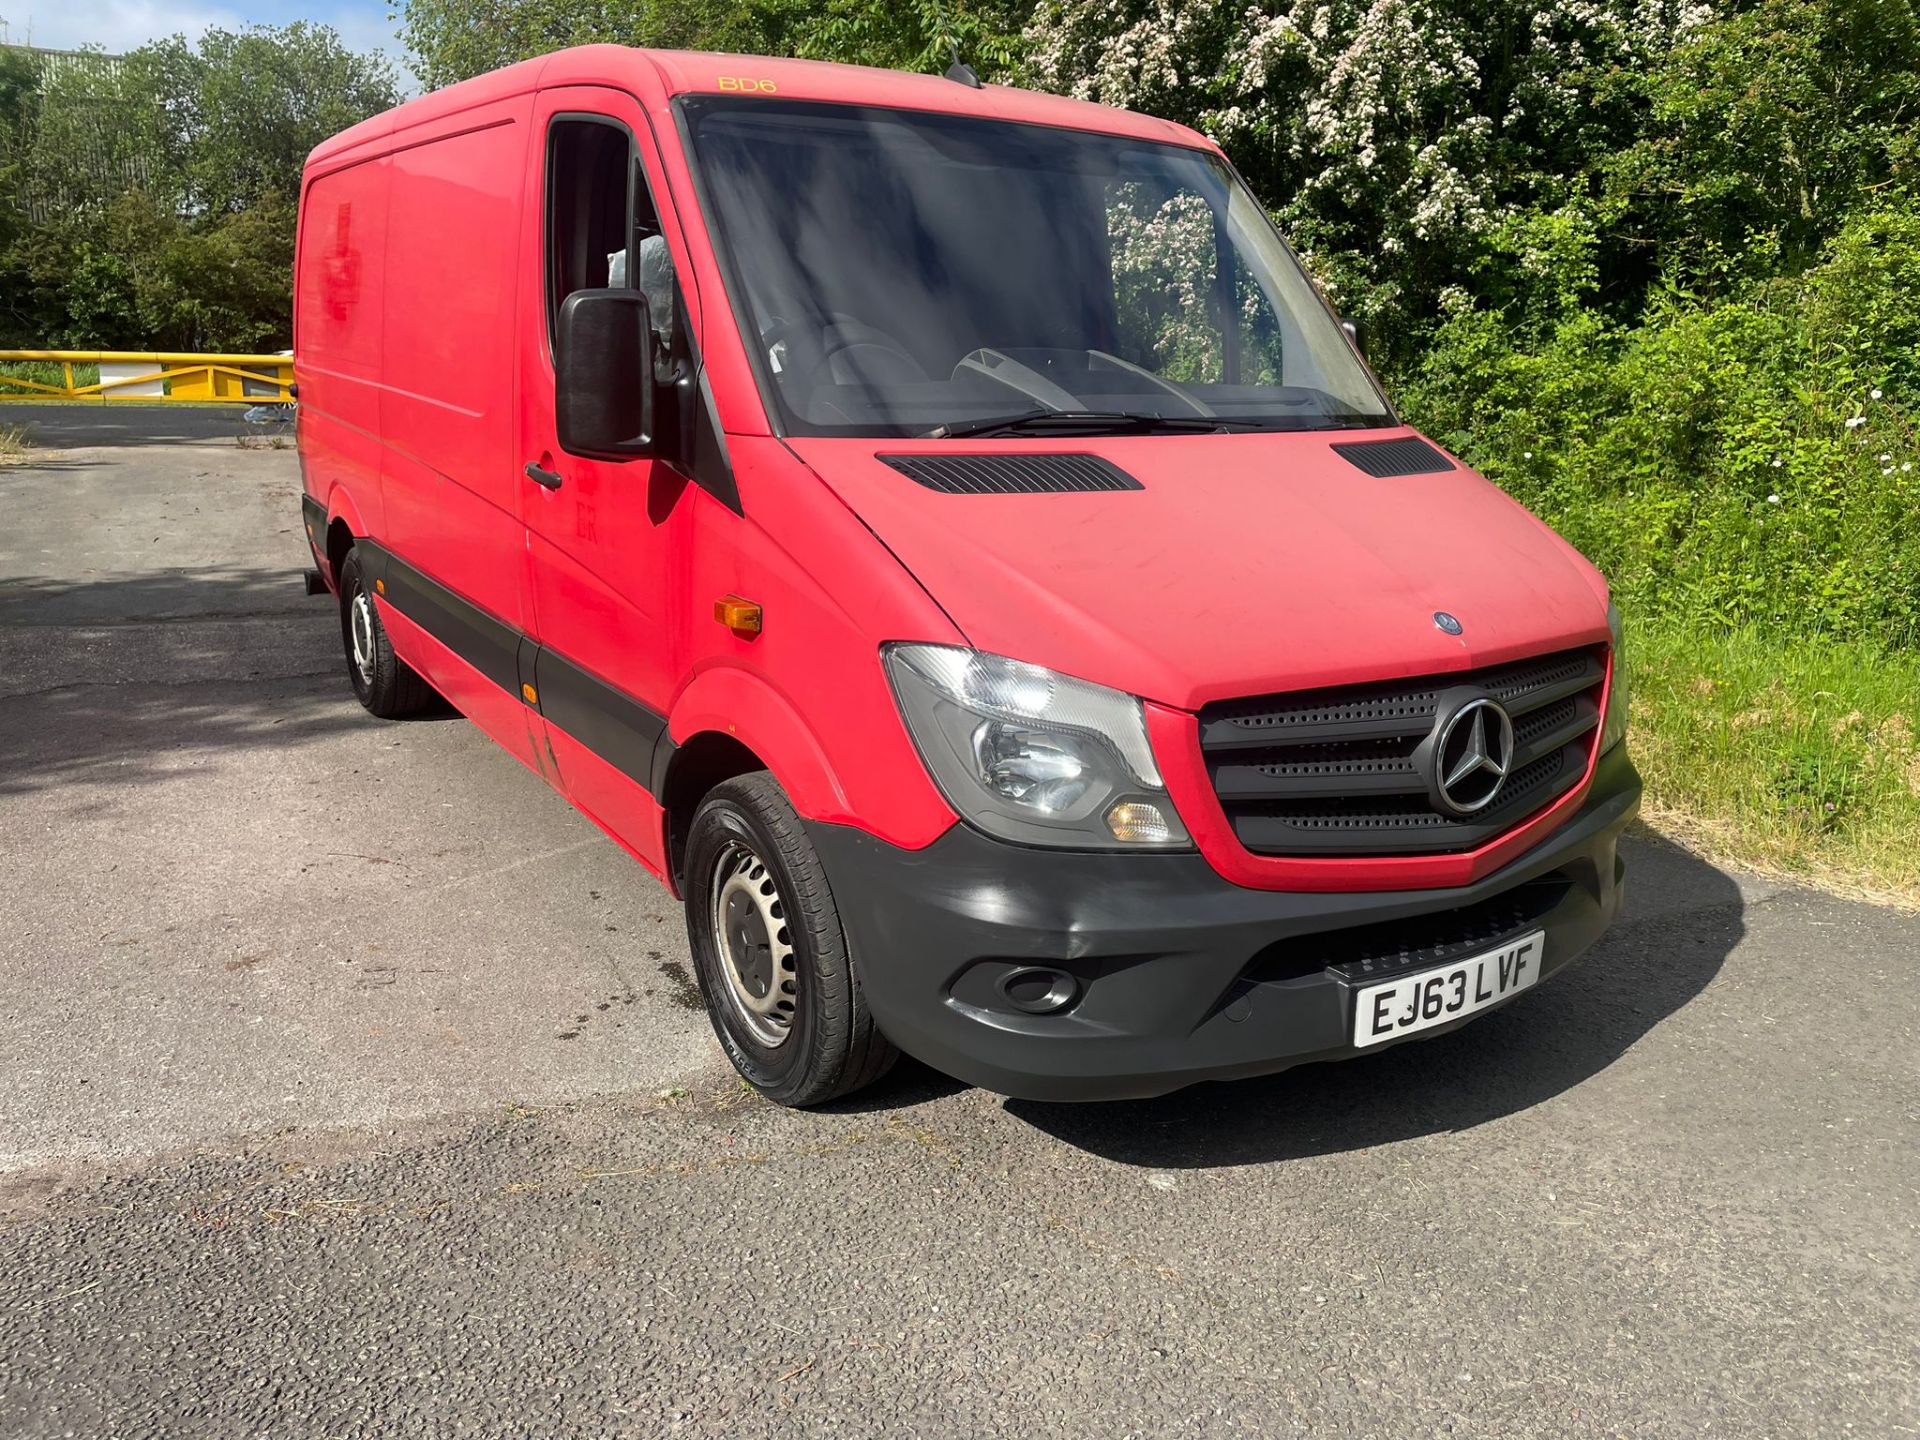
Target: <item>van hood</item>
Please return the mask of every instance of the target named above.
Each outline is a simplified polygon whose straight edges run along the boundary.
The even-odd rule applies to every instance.
[[[787,442],[921,582],[972,644],[1190,711],[1219,698],[1472,668],[1607,638],[1605,584],[1595,569],[1530,513],[1470,469],[1380,478],[1367,474],[1333,449],[1333,445],[1413,436],[1402,429],[1387,431],[926,442],[793,436]],[[1141,488],[1100,492],[953,494],[922,486],[880,456],[1093,454],[1137,479]],[[1436,611],[1458,617],[1458,637],[1439,629]]]

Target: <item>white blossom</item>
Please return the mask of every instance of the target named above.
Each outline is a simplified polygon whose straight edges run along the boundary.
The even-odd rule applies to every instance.
[[[1392,275],[1408,253],[1489,233],[1515,214],[1494,190],[1499,148],[1518,135],[1552,129],[1586,100],[1579,89],[1592,75],[1646,68],[1713,12],[1697,0],[1493,0],[1488,6],[1432,8],[1423,0],[1109,0],[1049,0],[1036,10],[1026,32],[1032,76],[1045,89],[1157,114],[1187,116],[1227,148],[1284,157],[1297,176],[1294,193],[1263,196],[1311,249],[1332,249],[1318,272],[1337,269],[1368,286],[1370,306],[1398,303]],[[1330,216],[1359,216],[1365,238],[1324,232]],[[1481,57],[1493,35],[1516,51],[1484,66]]]

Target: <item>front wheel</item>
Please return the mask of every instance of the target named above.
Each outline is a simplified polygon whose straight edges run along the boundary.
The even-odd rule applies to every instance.
[[[722,782],[701,802],[688,835],[685,891],[689,937],[698,981],[721,1046],[740,1073],[771,1100],[794,1108],[820,1104],[863,1087],[883,1076],[898,1053],[878,1030],[864,1002],[826,875],[795,811],[769,775],[757,773]]]

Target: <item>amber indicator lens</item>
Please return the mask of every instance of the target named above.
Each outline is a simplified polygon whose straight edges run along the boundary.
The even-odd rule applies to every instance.
[[[737,634],[746,635],[755,635],[761,632],[763,621],[761,606],[736,595],[729,595],[715,601],[715,619]]]

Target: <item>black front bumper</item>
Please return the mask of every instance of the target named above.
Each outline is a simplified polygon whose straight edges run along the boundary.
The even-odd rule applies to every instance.
[[[1351,1044],[1355,993],[1366,985],[1495,949],[1505,939],[1543,929],[1542,979],[1575,960],[1601,935],[1618,911],[1624,883],[1616,840],[1639,806],[1640,779],[1622,746],[1603,758],[1580,812],[1525,856],[1472,886],[1441,890],[1316,893],[1260,891],[1226,882],[1199,855],[1136,855],[1049,851],[1011,846],[959,825],[923,851],[904,851],[850,827],[816,824],[808,828],[827,870],[865,995],[884,1033],[906,1052],[962,1080],[1022,1099],[1077,1100],[1154,1096],[1203,1080],[1238,1078],[1361,1053]],[[1076,998],[1052,1014],[1025,1013],[1007,996],[1006,978],[1028,965],[1065,973]],[[1418,1033],[1429,1037],[1468,1022],[1471,1016]]]

